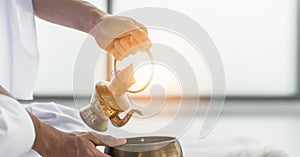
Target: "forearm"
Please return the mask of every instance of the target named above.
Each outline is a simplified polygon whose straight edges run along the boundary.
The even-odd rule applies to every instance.
[[[35,140],[32,149],[36,150],[38,153],[44,156],[49,156],[52,152],[51,148],[52,148],[57,144],[59,137],[60,139],[61,132],[51,126],[48,125],[42,122],[32,114],[28,112],[28,113],[30,116],[34,125],[35,131]]]
[[[14,98],[9,92],[0,85],[0,94],[5,95],[9,97]]]
[[[60,131],[59,131],[52,127],[42,122],[32,114],[28,112],[34,126],[35,134],[35,138],[34,143],[32,149],[36,150],[38,152],[43,155],[46,154],[47,154],[52,150],[47,150],[51,147],[49,145],[54,144],[53,141],[57,141],[59,134],[60,136]],[[5,95],[14,99],[14,97],[0,85],[0,94]]]
[[[100,10],[94,6],[89,3],[82,0],[32,0],[36,16],[37,16],[47,21],[61,25],[79,30],[87,33],[91,31],[101,20],[106,14],[106,13]]]

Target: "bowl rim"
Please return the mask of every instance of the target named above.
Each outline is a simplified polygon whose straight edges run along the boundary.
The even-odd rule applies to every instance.
[[[156,139],[160,140],[161,138],[161,141],[148,142],[134,143],[127,143],[123,145],[114,147],[115,148],[129,147],[134,146],[140,146],[145,145],[149,146],[158,145],[169,144],[177,141],[179,140],[175,137],[167,136],[141,136],[137,137],[132,137],[126,138],[127,142],[131,140],[138,140],[144,138],[145,140],[150,139]]]
[[[127,140],[127,142],[131,140],[133,140],[137,142],[140,141],[141,138],[149,139],[153,139],[156,141],[152,142],[138,143],[127,143],[123,145],[119,146],[109,147],[111,146],[106,146],[105,148],[105,152],[113,151],[122,152],[134,152],[136,153],[154,151],[163,148],[167,146],[174,145],[174,147],[175,147],[179,146],[181,150],[181,148],[180,143],[178,139],[174,137],[166,136],[142,136],[138,137],[130,137],[126,138]]]

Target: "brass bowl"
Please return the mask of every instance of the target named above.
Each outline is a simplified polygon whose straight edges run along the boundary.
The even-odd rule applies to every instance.
[[[116,147],[105,147],[105,153],[113,157],[183,157],[183,153],[179,142],[176,138],[172,137],[154,136],[150,136],[148,137],[143,137],[127,138],[127,143],[124,145]]]

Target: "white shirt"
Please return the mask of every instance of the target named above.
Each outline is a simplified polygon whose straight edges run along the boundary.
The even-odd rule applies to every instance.
[[[35,133],[33,124],[29,116],[19,102],[13,99],[6,96],[0,94],[0,156],[11,157],[18,157],[23,156],[29,151],[30,151],[35,139]]]
[[[33,6],[31,0],[0,0],[0,84],[7,90],[16,98],[21,99],[32,99],[33,88],[37,73],[38,68],[39,58],[37,47],[36,32],[35,27]]]
[[[37,71],[39,58],[38,54],[34,18],[34,14],[32,2],[31,0],[0,0],[0,84],[6,89],[15,97],[21,99],[32,99],[33,87]],[[0,156],[15,157],[25,156],[26,152],[30,151],[35,138],[34,126],[28,114],[20,104],[15,100],[3,95],[0,95]]]
[[[15,97],[19,99],[32,99],[33,88],[37,73],[38,68],[39,58],[37,47],[36,32],[35,28],[34,15],[32,0],[0,0],[0,85],[6,89]],[[44,122],[62,131],[71,132],[77,131],[78,132],[87,131],[86,127],[81,119],[77,110],[53,103],[35,103],[27,105],[24,110],[22,105],[16,100],[0,94],[0,157],[41,157],[38,153],[31,149],[35,139],[35,133],[32,121],[29,115],[26,111],[27,110]]]
[[[88,131],[86,126],[81,119],[78,110],[57,104],[52,102],[50,103],[34,103],[26,105],[24,109],[19,102],[9,97],[0,94],[0,156],[11,157],[41,157],[37,152],[31,149],[34,142],[35,137],[35,133],[33,124],[28,114],[25,109],[34,115],[40,120],[54,127],[59,130],[66,132],[81,132]]]

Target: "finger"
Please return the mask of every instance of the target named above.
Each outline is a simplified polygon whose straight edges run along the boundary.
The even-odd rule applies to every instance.
[[[90,141],[95,145],[93,146],[98,146],[102,144],[102,142],[98,140],[98,139],[95,135],[94,133],[87,133],[83,135],[85,136],[85,138]]]
[[[149,39],[144,42],[139,42],[136,38],[132,37],[131,39],[132,47],[136,47],[135,48],[140,50],[145,49],[149,49],[151,47],[151,43]]]
[[[118,139],[109,135],[103,135],[94,133],[94,136],[99,140],[101,144],[99,145],[108,146],[112,146],[110,147],[117,146],[121,145],[126,144],[126,139]]]
[[[114,48],[111,50],[111,54],[118,60],[120,60],[120,56],[116,49]]]
[[[112,41],[105,49],[106,51],[110,53],[111,51],[114,47],[114,45]]]
[[[130,36],[126,36],[120,39],[120,43],[122,46],[123,47],[128,50],[131,48]]]
[[[133,37],[129,38],[131,39],[131,43],[132,47],[131,45],[132,52],[136,52],[138,48],[140,45],[140,43]]]
[[[147,34],[141,29],[134,29],[136,30],[129,31],[128,34],[129,34],[135,38],[139,43],[143,43],[150,42],[150,40],[148,38]]]
[[[116,39],[114,43],[114,48],[116,49],[119,54],[121,59],[125,57],[125,55],[127,52],[127,51],[120,43],[120,39]]]
[[[126,139],[118,139],[108,135],[100,137],[100,141],[104,144],[111,147],[122,145],[126,144],[127,140],[126,142]]]
[[[126,49],[126,52],[124,58],[128,57],[129,55],[130,53],[131,55],[131,48],[132,50],[130,39],[131,38],[128,34],[128,36],[121,38],[119,43],[120,43],[121,46],[125,49]]]
[[[152,46],[148,46],[151,44],[147,43],[140,43],[134,38],[131,39],[132,44],[132,48],[131,49],[130,54],[135,54],[139,51],[144,52],[148,51],[146,50],[148,49]]]

